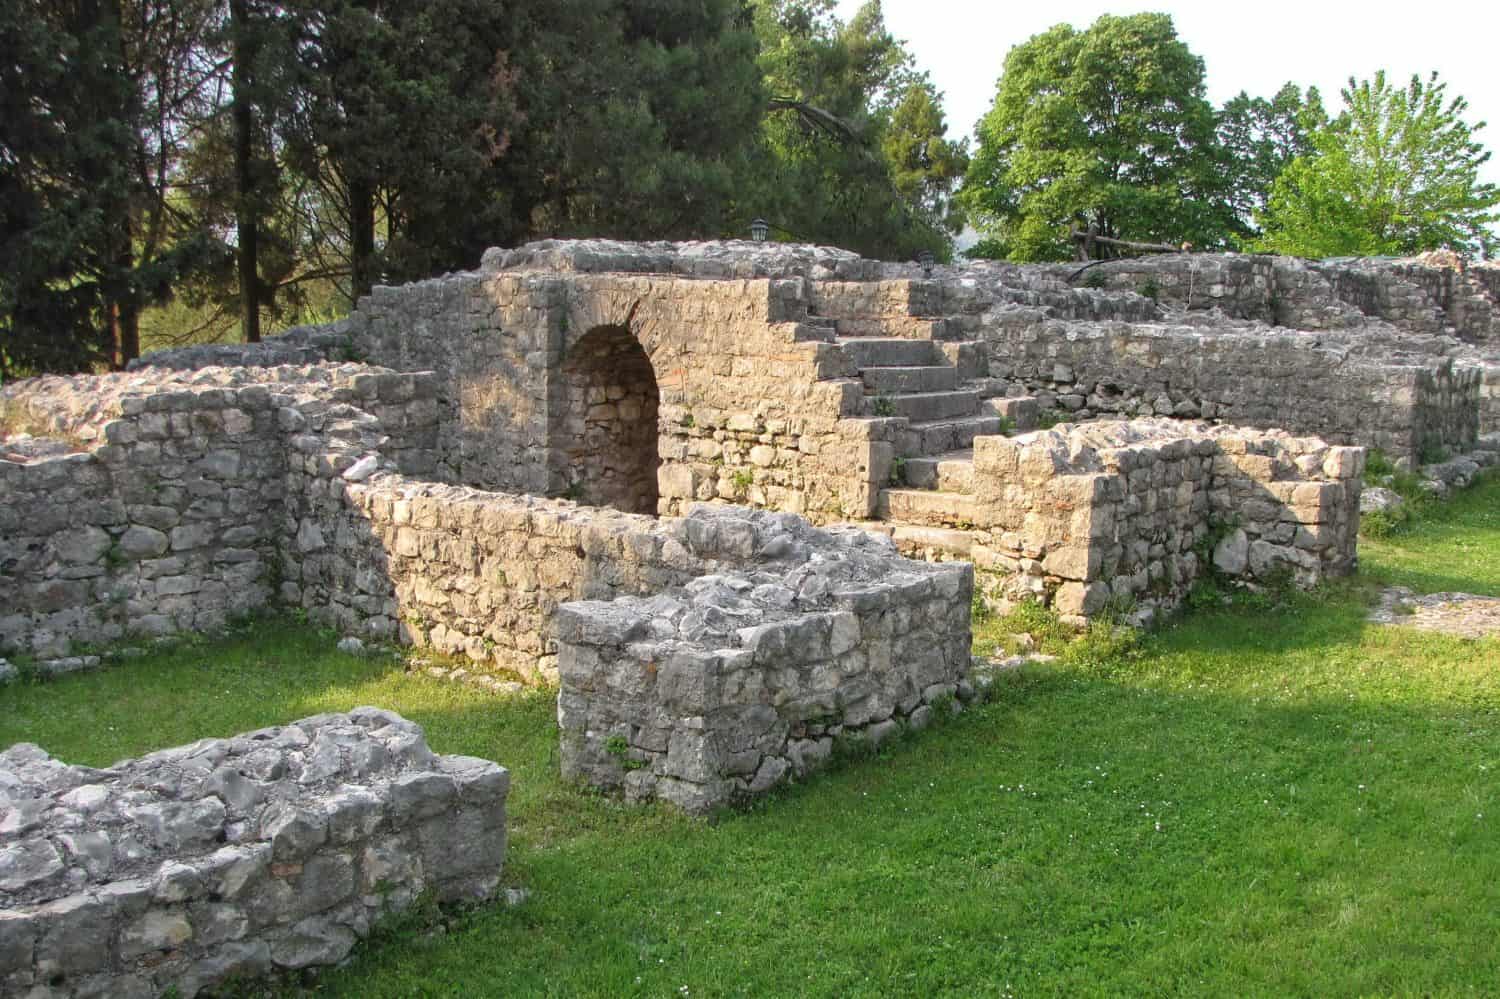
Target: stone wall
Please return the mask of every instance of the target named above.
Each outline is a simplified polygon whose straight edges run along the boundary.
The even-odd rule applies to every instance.
[[[1195,579],[1213,569],[1227,578],[1261,583],[1284,572],[1304,586],[1354,569],[1363,449],[1329,446],[1320,440],[1169,420],[1139,420],[1130,422],[1069,425],[1012,438],[980,437],[975,445],[976,526],[972,557],[977,569],[1000,573],[998,596],[1005,600],[1044,598],[1069,617],[1093,616],[1114,600],[1120,607],[1159,608],[1175,606]]]
[[[747,571],[697,577],[683,586],[650,597],[568,603],[558,609],[562,773],[640,800],[659,797],[697,814],[760,794],[829,760],[837,740],[865,740],[878,746],[904,723],[924,726],[934,703],[968,691],[972,570],[967,564],[932,565],[900,559],[888,540],[857,532],[824,533],[785,517],[738,518],[717,514],[687,521],[690,541],[727,530],[754,529],[744,548],[761,553]]]
[[[1478,412],[1479,433],[1489,435],[1500,433],[1500,363],[1477,365],[1479,382],[1478,393]]]
[[[1356,343],[1321,334],[1287,331],[1205,330],[1192,326],[998,322],[984,326],[990,375],[1014,394],[1037,394],[1047,404],[1079,417],[1167,415],[1215,419],[1236,425],[1270,428],[1292,425],[1299,433],[1324,437],[1333,442],[1377,447],[1396,458],[1441,448],[1459,452],[1471,449],[1478,432],[1479,374],[1444,357],[1395,351],[1361,351]]]
[[[226,981],[339,962],[381,917],[404,909],[425,892],[441,900],[486,899],[496,888],[506,852],[507,770],[485,760],[432,754],[418,726],[384,710],[359,708],[345,715],[323,715],[226,739],[210,739],[99,769],[61,764],[34,745],[18,744],[0,754],[0,803],[7,818],[0,833],[0,993],[33,997],[155,997],[174,990],[186,999]]]
[[[1434,334],[1450,331],[1467,340],[1486,341],[1500,333],[1500,282],[1492,265],[1463,266],[1456,255],[1437,253],[1409,259],[1349,259],[1310,261],[1280,256],[1224,254],[1160,254],[1106,261],[1078,274],[1081,264],[1053,265],[1048,273],[1079,283],[1093,283],[1112,293],[1131,292],[1148,296],[1170,311],[1218,311],[1228,318],[1257,321],[1300,330],[1347,330],[1381,322],[1412,334]]]
[[[424,468],[436,433],[431,376],[349,367],[218,369],[184,375],[166,373],[35,379],[7,386],[0,395],[8,419],[72,441],[78,453],[0,456],[0,649],[48,658],[66,655],[74,644],[114,643],[124,637],[211,630],[267,604],[279,574],[289,457],[340,464],[334,453],[352,442],[371,471],[379,461],[416,470]],[[348,457],[340,472],[359,459]]]
[[[607,600],[680,587],[698,575],[753,564],[759,551],[757,527],[767,516],[736,507],[697,506],[686,517],[659,519],[557,500],[416,481],[385,472],[353,483],[333,468],[309,462],[310,467],[288,476],[294,494],[305,498],[288,521],[281,598],[287,605],[305,607],[313,619],[344,632],[380,641],[400,639],[534,679],[556,680],[555,615],[560,604],[579,599]]]
[[[591,499],[620,498],[589,476],[633,482],[627,504],[643,511],[651,472],[658,476],[656,513],[679,514],[696,500],[732,498],[833,519],[869,514],[890,457],[858,419],[860,390],[844,354],[797,321],[808,313],[808,283],[798,272],[862,275],[878,270],[879,264],[818,247],[809,264],[796,252],[747,257],[759,266],[739,267],[738,257],[677,253],[667,260],[647,244],[623,244],[620,252],[593,261],[619,268],[619,273],[592,273],[593,242],[488,255],[482,269],[394,288],[377,287],[349,318],[326,327],[301,328],[267,342],[268,362],[290,354],[354,358],[395,369],[436,372],[439,431],[427,477],[486,489]],[[622,442],[620,424],[588,426],[590,409],[627,401],[583,372],[607,330],[624,330],[644,353],[655,384],[644,386],[644,368],[632,378],[631,400],[644,414],[654,391],[658,420],[643,419]],[[258,363],[256,348],[228,346],[164,352],[137,362],[142,367]],[[710,281],[697,278],[726,272],[758,274]],[[671,272],[675,263],[678,274],[640,274],[655,265]]]

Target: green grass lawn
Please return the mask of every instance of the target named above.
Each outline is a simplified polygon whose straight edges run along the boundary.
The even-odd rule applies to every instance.
[[[513,769],[512,850],[505,880],[533,893],[517,908],[484,907],[450,919],[438,930],[390,931],[308,987],[332,995],[1028,995],[1037,993],[1243,995],[1494,994],[1500,977],[1500,641],[1468,642],[1365,624],[1368,581],[1270,609],[1200,612],[1150,636],[1128,661],[1037,667],[1001,687],[995,699],[942,725],[710,826],[658,809],[626,808],[558,780],[552,698],[542,693],[507,699],[404,673],[399,664],[346,658],[324,637],[278,623],[264,635],[188,646],[98,674],[0,690],[0,744],[30,739],[68,760],[98,764],[154,748],[367,703],[390,707],[424,724],[434,749],[492,757]],[[1500,482],[1491,481],[1434,512],[1411,533],[1362,547],[1366,576],[1423,589],[1500,593]]]

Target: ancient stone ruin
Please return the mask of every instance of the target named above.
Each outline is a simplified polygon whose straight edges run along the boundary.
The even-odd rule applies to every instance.
[[[0,752],[0,991],[5,995],[155,997],[168,993],[189,997],[228,980],[335,963],[384,915],[402,910],[425,892],[440,900],[485,899],[495,891],[506,852],[507,771],[487,760],[432,754],[419,727],[387,711],[363,707],[344,715],[324,715],[227,739],[210,739],[99,769],[64,765],[28,743]]]
[[[557,648],[548,630],[557,603],[680,585],[649,565],[600,573],[548,524],[665,530],[622,514],[680,516],[698,501],[731,502],[883,530],[908,552],[975,562],[981,591],[995,602],[1038,597],[1077,617],[1106,605],[1171,606],[1207,567],[1253,579],[1290,571],[1305,581],[1352,566],[1360,458],[1340,447],[1374,445],[1400,461],[1468,452],[1497,424],[1494,269],[1404,261],[1309,264],[1282,258],[1192,255],[1106,263],[1078,278],[1076,267],[981,264],[922,272],[829,249],[761,244],[619,244],[594,241],[491,251],[479,270],[374,293],[349,319],[248,346],[198,347],[152,355],[129,374],[20,383],[3,390],[6,423],[37,435],[8,438],[1,464],[0,647],[55,661],[82,644],[205,627],[273,603],[299,607],[353,635],[418,641],[527,674],[552,672]],[[484,529],[454,521],[456,507],[488,514]],[[1041,410],[1069,422],[1027,434]]]
[[[1103,613],[1145,616],[1175,606],[1204,573],[1253,585],[1287,577],[1306,584],[1353,568],[1365,446],[1410,466],[1443,458],[1469,469],[1500,451],[1500,315],[1495,267],[1446,260],[1307,262],[1271,257],[1180,255],[1091,266],[975,264],[924,271],[825,248],[748,243],[638,244],[586,240],[489,251],[478,270],[373,293],[346,319],[253,344],[198,347],[150,355],[125,374],[29,380],[0,389],[0,651],[63,667],[90,662],[78,647],[209,628],[264,607],[293,607],[351,637],[422,644],[531,679],[561,679],[565,719],[586,719],[573,761],[603,782],[699,804],[758,790],[802,768],[829,729],[910,718],[933,693],[965,682],[966,656],[945,647],[940,661],[872,666],[929,644],[928,622],[965,635],[970,585],[992,604],[1041,599],[1075,622]],[[846,595],[878,578],[892,601],[849,648],[765,661],[756,634],[822,634],[830,615],[862,614]],[[655,670],[669,653],[743,690],[667,691]],[[724,711],[731,743],[687,764],[685,720]],[[601,657],[656,677],[616,704],[592,696],[625,683],[587,665]],[[904,560],[896,553],[974,564],[972,584]],[[827,590],[785,596],[768,578],[826,574]],[[773,689],[800,708],[776,717],[742,712]]]
[[[549,241],[487,254],[479,270],[373,293],[347,319],[248,345],[197,347],[151,355],[123,374],[33,379],[0,389],[0,652],[39,672],[95,667],[140,642],[275,608],[293,608],[353,639],[417,644],[472,660],[476,676],[556,682],[563,772],[634,799],[662,798],[697,814],[766,792],[827,762],[839,739],[878,744],[990,681],[969,655],[972,602],[1043,601],[1076,623],[1104,613],[1142,620],[1176,605],[1205,574],[1233,584],[1310,583],[1353,570],[1366,448],[1454,483],[1500,457],[1500,269],[1449,259],[1311,262],[1265,257],[1181,255],[1091,265],[920,267],[882,264],[829,248],[740,243],[638,244]],[[228,976],[339,960],[376,917],[424,890],[476,898],[493,891],[504,853],[505,771],[482,761],[432,756],[416,727],[382,711],[363,709],[87,770],[22,745],[0,755],[0,988],[49,995],[192,993]]]

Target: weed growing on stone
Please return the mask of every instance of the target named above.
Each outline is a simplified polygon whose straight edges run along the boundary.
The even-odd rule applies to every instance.
[[[1038,419],[1038,429],[1048,429],[1069,421],[1070,417],[1067,412],[1057,409],[1045,409],[1040,412]]]
[[[888,397],[883,395],[875,397],[872,403],[872,411],[875,417],[887,418],[895,416],[896,412],[895,406],[892,400]]]

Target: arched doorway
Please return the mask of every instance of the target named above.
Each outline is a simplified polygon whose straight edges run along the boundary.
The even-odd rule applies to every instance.
[[[658,425],[659,391],[654,371],[644,348],[624,326],[600,326],[588,332],[567,351],[562,364],[562,411],[558,414],[554,472],[561,494],[582,503],[613,508],[628,512],[656,514],[658,505]]]

